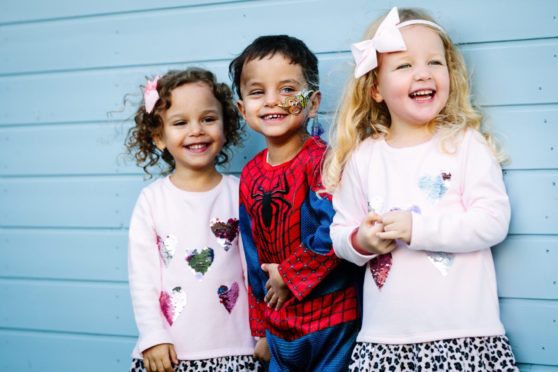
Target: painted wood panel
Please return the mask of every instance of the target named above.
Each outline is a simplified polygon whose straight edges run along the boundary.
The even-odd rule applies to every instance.
[[[123,145],[129,123],[98,122],[82,124],[0,127],[0,175],[20,176],[25,175],[134,174],[141,174],[141,171],[126,154]],[[537,106],[501,107],[490,107],[485,110],[488,125],[510,159],[504,169],[545,169],[558,168],[558,106],[552,105]],[[264,138],[247,128],[244,145],[234,150],[230,165],[223,170],[239,173],[243,165],[265,146]],[[323,114],[320,119],[327,129],[332,119],[331,114]],[[69,154],[83,154],[80,156],[73,156]],[[17,153],[17,157],[7,156]],[[524,151],[528,145],[530,151]],[[42,156],[36,156],[39,151]]]
[[[57,22],[18,24],[2,27],[2,50],[11,50],[0,58],[0,70],[4,73],[16,73],[101,67],[135,64],[175,63],[189,61],[194,56],[199,61],[229,58],[239,52],[248,42],[261,34],[264,29],[267,34],[288,33],[303,38],[315,52],[348,50],[350,43],[359,40],[363,31],[371,21],[390,7],[391,3],[371,2],[364,0],[354,0],[349,4],[333,0],[319,1],[303,0],[295,3],[282,1],[262,1],[202,7],[193,7],[85,18],[61,20]],[[463,18],[456,19],[455,6],[442,2],[431,2],[442,25],[447,18],[448,25],[460,25],[464,29],[482,29],[469,35],[464,30],[462,34],[451,26],[448,31],[456,34],[455,41],[464,43],[509,40],[509,33],[522,40],[527,37],[516,30],[518,24],[529,23],[532,27],[522,29],[531,31],[530,38],[554,36],[557,22],[548,13],[557,10],[558,6],[550,0],[541,1],[540,6],[523,7],[506,13],[505,31],[494,19],[501,19],[501,7],[489,6],[479,0],[474,0],[461,7],[475,22],[475,28],[463,22]],[[304,27],[294,27],[288,22],[270,22],[275,15],[291,11],[294,5],[297,14],[313,14],[304,19]],[[227,32],[227,43],[222,43],[222,34],[215,31],[215,24]],[[89,48],[100,43],[104,48]],[[145,45],[149,45],[149,53],[145,53]],[[205,37],[190,37],[194,33]],[[168,48],[174,44],[183,48]],[[474,11],[481,7],[485,12]],[[466,15],[458,13],[460,18]],[[188,43],[182,42],[188,37]],[[500,30],[494,33],[489,30]],[[40,37],[47,34],[48,38]]]
[[[69,177],[0,179],[0,204],[3,208],[0,212],[0,226],[9,227],[17,226],[22,227],[121,228],[128,225],[132,209],[143,185],[141,176],[129,177],[120,176],[118,177],[96,177],[74,178]]]
[[[98,283],[88,282],[4,279],[0,279],[0,293],[4,305],[0,307],[0,328],[13,328],[23,330],[34,330],[108,335],[131,336],[137,336],[137,330],[134,322],[129,291],[127,284],[117,283]]]
[[[117,1],[109,0],[99,0],[92,2],[78,2],[71,0],[56,0],[47,2],[38,2],[35,0],[23,0],[15,2],[9,2],[4,4],[2,13],[0,13],[0,25],[5,24],[51,20],[58,20],[62,18],[94,16],[104,15],[118,13],[126,13],[173,8],[181,8],[224,3],[238,1],[236,0],[189,0],[186,2],[183,0],[160,0],[156,2],[149,0],[121,0]]]
[[[510,225],[510,233],[515,234],[558,234],[558,172],[554,170],[552,171],[505,171],[504,177],[507,189],[512,205],[512,217]]]
[[[129,356],[135,342],[135,338],[129,337],[114,337],[87,335],[20,331],[0,329],[0,370],[13,372],[34,371],[111,372],[120,372],[129,370],[131,360]]]
[[[22,278],[91,281],[127,281],[127,254],[128,230],[91,230],[31,229],[0,229],[0,278]]]
[[[0,93],[4,109],[0,113],[0,125],[43,123],[98,122],[110,120],[125,120],[131,118],[141,93],[139,86],[145,83],[145,76],[151,76],[165,71],[169,68],[180,68],[185,66],[173,64],[168,66],[154,66],[135,68],[83,71],[63,73],[0,77]],[[549,49],[558,49],[558,38],[541,42],[527,42],[516,47],[503,44],[485,46],[469,47],[463,52],[472,66],[471,70],[474,89],[477,94],[476,103],[483,106],[491,106],[515,104],[555,104],[558,100],[558,74],[549,74],[550,71],[558,70],[558,58],[549,56]],[[334,112],[338,104],[345,81],[349,78],[352,64],[348,53],[320,55],[321,84],[323,92],[322,112]],[[228,81],[228,60],[201,64],[215,72],[221,81]],[[519,77],[510,80],[510,71],[515,71],[516,65],[520,61],[533,67],[522,71]],[[101,92],[93,99],[76,93],[83,92],[85,86],[88,91]],[[28,101],[34,102],[30,110],[19,110],[20,104]],[[123,106],[123,98],[129,94],[129,104]],[[519,84],[523,89],[516,89]]]
[[[502,321],[506,328],[507,335],[509,338],[517,361],[521,363],[558,366],[558,339],[556,336],[558,333],[558,301],[501,299],[500,304]]]
[[[558,300],[558,236],[545,236],[524,235],[520,236],[510,236],[501,244],[493,248],[493,253],[497,275],[499,296],[507,298],[542,299]]]
[[[145,184],[140,176],[103,176],[105,177],[19,178],[8,178],[0,179],[0,203],[3,207],[0,213],[0,226],[13,227],[53,227],[122,228],[128,226],[131,211],[141,189]],[[510,234],[558,234],[558,171],[506,171],[505,180],[512,204],[512,219],[510,227]],[[527,199],[524,195],[532,195]]]

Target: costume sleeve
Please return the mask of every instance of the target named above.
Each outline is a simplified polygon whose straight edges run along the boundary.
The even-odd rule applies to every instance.
[[[253,336],[262,337],[266,336],[265,331],[267,327],[267,321],[266,312],[267,306],[264,300],[265,294],[265,285],[267,278],[261,269],[261,265],[252,235],[251,224],[251,220],[242,201],[242,196],[241,198],[239,215],[240,219],[240,228],[242,240],[244,255],[246,261],[248,285],[249,309],[249,319],[251,331]]]
[[[501,168],[480,133],[469,131],[462,143],[464,153],[462,169],[461,200],[465,211],[459,213],[443,211],[426,215],[413,214],[411,243],[410,248],[416,250],[432,250],[448,252],[469,252],[489,248],[500,242],[506,237],[510,220],[510,206],[503,179]]]
[[[144,193],[142,193],[137,202],[132,215],[129,231],[129,247],[128,254],[129,284],[136,323],[139,331],[138,347],[141,352],[155,345],[163,343],[173,343],[170,334],[166,331],[165,320],[160,309],[159,300],[161,290],[160,285],[160,262],[157,244],[157,239],[150,209]]]
[[[309,184],[309,188],[307,198],[301,208],[301,245],[289,256],[279,264],[278,269],[289,289],[298,300],[302,300],[339,264],[340,260],[333,251],[330,235],[330,227],[334,212],[332,207],[330,195],[324,194],[318,195],[318,191],[322,189],[320,173],[321,162],[318,158],[317,164],[311,167],[307,173]]]
[[[333,206],[335,213],[331,227],[331,235],[334,248],[336,255],[348,261],[361,266],[362,266],[377,255],[365,255],[358,252],[353,246],[351,242],[351,235],[354,230],[359,228],[361,223],[368,213],[367,201],[367,197],[364,191],[365,189],[364,180],[366,176],[359,168],[358,163],[358,153],[355,152],[348,161],[343,171],[341,180],[333,195]]]

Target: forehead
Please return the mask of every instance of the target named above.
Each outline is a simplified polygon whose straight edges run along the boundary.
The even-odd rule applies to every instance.
[[[407,47],[407,51],[414,51],[418,50],[434,52],[444,52],[444,47],[443,42],[438,32],[430,27],[424,25],[416,24],[404,27],[400,30]]]
[[[260,59],[254,59],[245,63],[243,67],[240,81],[241,85],[247,85],[257,83],[279,82],[287,80],[293,80],[301,84],[305,83],[305,79],[303,74],[302,67],[298,64],[293,63],[289,58],[279,53],[277,53],[272,56],[266,56]]]
[[[171,107],[166,111],[166,116],[169,116],[178,112],[185,112],[183,111],[196,112],[211,109],[215,109],[220,110],[221,105],[217,98],[214,95],[211,88],[207,84],[200,82],[196,82],[192,83],[188,83],[180,86],[172,90],[171,95]]]

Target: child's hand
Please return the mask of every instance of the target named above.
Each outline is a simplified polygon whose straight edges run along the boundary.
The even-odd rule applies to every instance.
[[[398,210],[385,213],[382,217],[383,227],[384,227],[383,232],[376,234],[383,239],[399,239],[410,245],[412,230],[412,213],[408,211]]]
[[[355,237],[357,246],[372,254],[384,254],[392,251],[396,247],[394,239],[387,239],[380,236],[384,228],[381,217],[377,214],[371,211],[364,219],[359,227]]]
[[[174,372],[174,368],[173,366],[178,364],[178,359],[173,344],[159,344],[147,349],[143,353],[143,359],[145,368],[147,372]]]
[[[269,278],[266,284],[267,293],[264,299],[268,306],[276,309],[274,310],[279,310],[284,304],[287,299],[292,296],[292,294],[289,289],[284,282],[283,279],[278,270],[278,264],[261,264],[262,270],[268,273]]]
[[[270,353],[268,345],[267,340],[264,336],[257,341],[257,342],[255,346],[254,353],[254,358],[261,361],[265,362],[269,362],[270,360]]]

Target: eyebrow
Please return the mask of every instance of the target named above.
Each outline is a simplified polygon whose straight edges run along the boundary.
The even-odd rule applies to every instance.
[[[277,82],[280,84],[285,84],[289,83],[294,84],[303,85],[303,83],[295,79],[284,79]],[[254,80],[250,80],[252,81],[247,81],[245,84],[246,87],[250,87],[256,85],[262,85],[262,82]]]
[[[219,109],[208,109],[201,112],[200,115],[201,116],[209,114],[214,114],[219,115],[220,111]],[[183,117],[183,115],[182,113],[178,113],[167,117],[167,120],[171,120],[175,118],[179,118]]]

